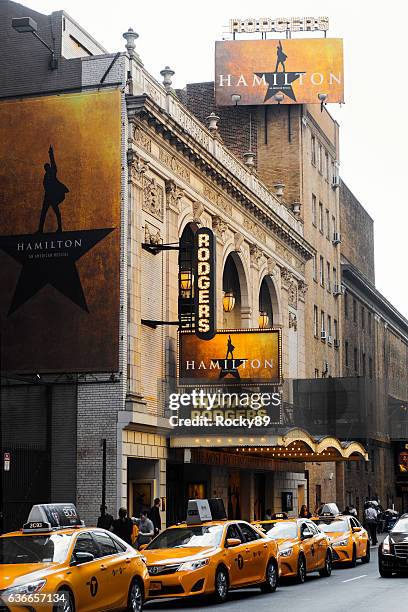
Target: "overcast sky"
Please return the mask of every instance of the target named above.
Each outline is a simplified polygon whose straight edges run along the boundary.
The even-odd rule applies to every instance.
[[[122,33],[131,27],[139,34],[137,49],[147,69],[157,78],[164,65],[170,65],[176,72],[173,83],[175,87],[182,87],[187,83],[214,79],[214,41],[221,38],[224,27],[230,18],[324,15],[330,18],[329,36],[343,38],[345,54],[345,106],[330,105],[329,110],[340,123],[340,152],[342,177],[375,221],[376,286],[404,316],[408,317],[408,280],[405,268],[408,260],[405,249],[408,244],[407,160],[408,128],[407,114],[404,110],[407,99],[407,5],[400,0],[390,0],[386,2],[349,0],[323,2],[319,0],[288,0],[278,8],[271,1],[260,0],[250,3],[239,0],[207,0],[203,3],[187,1],[152,0],[145,2],[134,0],[116,0],[112,3],[94,0],[27,0],[21,3],[43,13],[64,9],[111,52],[125,48]]]

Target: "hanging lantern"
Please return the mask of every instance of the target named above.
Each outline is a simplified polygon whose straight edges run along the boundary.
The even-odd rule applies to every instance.
[[[267,328],[269,323],[269,317],[266,311],[260,311],[259,316],[258,323],[259,321],[259,328],[262,329]]]
[[[180,272],[180,290],[184,298],[188,298],[191,296],[192,284],[192,274],[190,270],[184,270]]]
[[[231,312],[233,309],[235,305],[235,297],[232,291],[226,291],[225,293],[224,291],[223,304],[223,310],[226,312]]]

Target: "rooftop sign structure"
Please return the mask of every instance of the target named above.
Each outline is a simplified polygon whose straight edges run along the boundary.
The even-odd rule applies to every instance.
[[[329,18],[324,16],[318,17],[286,17],[270,18],[268,17],[240,19],[236,18],[230,19],[228,32],[233,33],[253,33],[258,32],[262,33],[271,32],[291,32],[322,31],[326,32],[329,28]]]

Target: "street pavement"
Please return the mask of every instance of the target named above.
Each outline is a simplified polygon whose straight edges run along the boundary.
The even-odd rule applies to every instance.
[[[340,567],[334,569],[331,578],[322,578],[317,574],[310,574],[304,585],[299,585],[290,580],[282,580],[276,592],[271,594],[261,594],[259,588],[231,591],[227,602],[219,606],[207,600],[166,600],[146,603],[146,611],[168,612],[198,610],[220,609],[220,612],[248,612],[255,607],[257,612],[269,612],[274,609],[292,612],[358,612],[408,612],[408,576],[385,579],[378,575],[377,546],[372,548],[371,563],[364,565],[359,561],[355,568]]]

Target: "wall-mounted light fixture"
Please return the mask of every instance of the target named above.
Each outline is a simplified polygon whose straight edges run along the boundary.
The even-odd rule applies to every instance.
[[[319,93],[318,96],[318,98],[321,104],[321,113],[323,110],[323,108],[325,104],[328,97],[329,96],[325,93]]]
[[[187,299],[191,297],[192,287],[192,274],[190,270],[184,270],[180,271],[180,288],[181,294],[183,298]]]
[[[237,106],[241,99],[241,95],[239,94],[231,94],[231,99],[235,106]]]
[[[278,104],[280,104],[284,99],[284,95],[281,93],[275,93],[273,97]]]
[[[224,291],[223,302],[223,308],[224,312],[230,312],[234,309],[235,303],[235,297],[233,292],[231,291],[226,291],[225,293]]]
[[[263,329],[268,327],[269,323],[269,317],[266,311],[260,311],[259,314],[258,325],[260,329]]]
[[[12,26],[17,32],[22,33],[30,33],[42,43],[50,52],[49,69],[54,70],[58,68],[58,61],[55,54],[55,50],[48,45],[37,33],[38,27],[36,21],[29,17],[23,17],[21,18],[12,18]]]

